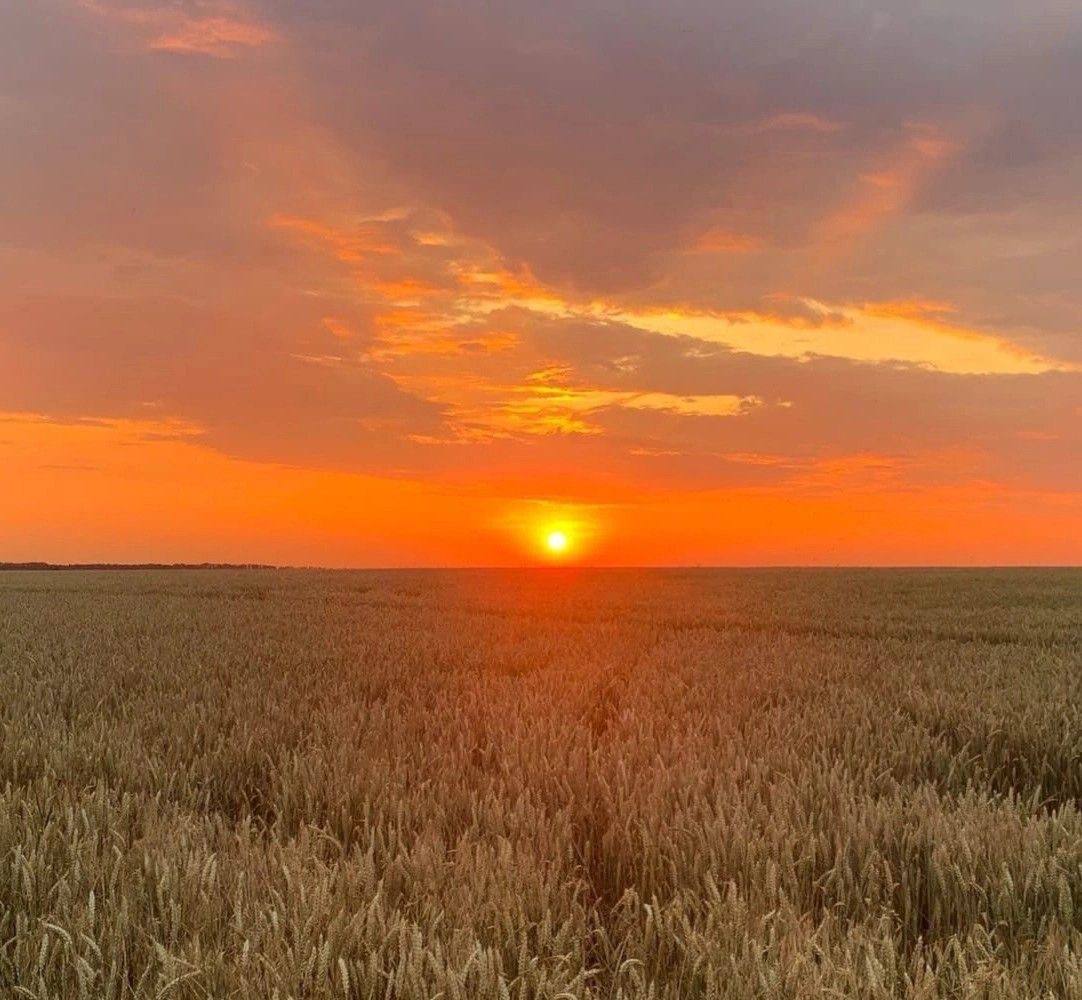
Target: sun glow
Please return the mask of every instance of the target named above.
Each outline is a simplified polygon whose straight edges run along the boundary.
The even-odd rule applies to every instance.
[[[548,533],[545,538],[545,546],[549,553],[556,555],[561,555],[567,551],[569,544],[569,539],[565,531],[559,530],[553,530]]]

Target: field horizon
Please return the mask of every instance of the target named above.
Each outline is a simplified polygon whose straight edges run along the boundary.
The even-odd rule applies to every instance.
[[[1082,569],[1082,563],[795,563],[679,563],[659,564],[559,562],[546,562],[476,565],[424,564],[348,565],[247,562],[106,562],[53,562],[32,560],[28,561],[0,561],[0,572],[37,571],[43,572],[173,570],[340,572],[349,573],[380,572],[461,572],[540,571],[544,572],[637,571],[789,571],[990,571],[1032,570],[1065,571]]]

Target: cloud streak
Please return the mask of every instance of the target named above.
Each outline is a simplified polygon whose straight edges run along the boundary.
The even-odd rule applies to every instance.
[[[188,13],[183,7],[175,5],[150,6],[101,2],[103,0],[79,0],[80,6],[95,15],[128,27],[136,32],[147,49],[156,52],[224,58],[237,58],[244,50],[262,47],[275,40],[275,33],[264,25],[249,18],[231,5],[210,6],[202,4],[195,7],[200,13]]]

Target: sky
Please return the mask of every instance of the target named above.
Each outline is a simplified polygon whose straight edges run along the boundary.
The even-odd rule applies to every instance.
[[[1055,1],[659,0],[536,2],[39,0],[0,6],[0,561],[247,561],[344,566],[535,564],[556,559],[544,539],[563,531],[566,561],[605,564],[1079,564],[1082,551],[1082,5]]]

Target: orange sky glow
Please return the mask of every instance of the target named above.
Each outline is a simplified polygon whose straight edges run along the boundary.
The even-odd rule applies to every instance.
[[[781,564],[1061,564],[1082,562],[1082,119],[1069,82],[1078,80],[1082,16],[1052,2],[1028,13],[965,1],[951,14],[826,2],[814,13],[786,1],[760,13],[734,3],[557,9],[392,3],[46,0],[0,12],[0,113],[7,151],[0,165],[0,561],[223,561],[335,566]]]

